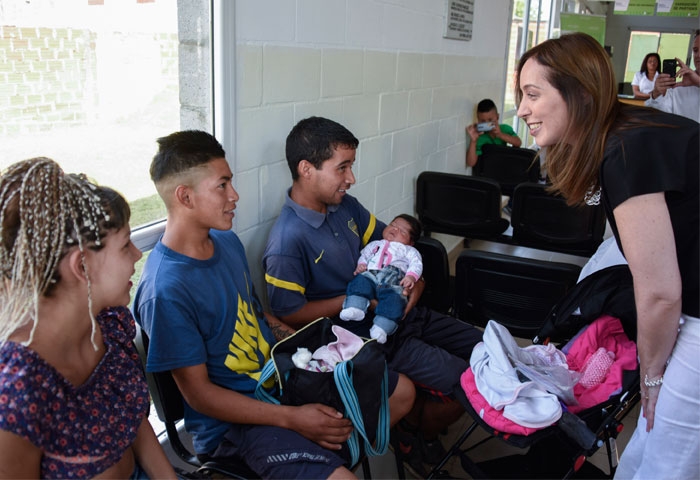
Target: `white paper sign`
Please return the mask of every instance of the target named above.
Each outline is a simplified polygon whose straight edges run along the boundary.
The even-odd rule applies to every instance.
[[[461,40],[471,40],[472,34],[472,28],[474,8],[474,0],[448,0],[447,4],[446,21],[446,32],[444,36],[446,38]]]

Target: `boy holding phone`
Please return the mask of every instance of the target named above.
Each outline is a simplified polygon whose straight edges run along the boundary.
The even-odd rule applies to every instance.
[[[504,145],[509,144],[515,147],[520,147],[522,142],[513,129],[508,124],[499,124],[499,116],[497,108],[494,102],[490,99],[484,99],[478,103],[476,112],[477,122],[466,127],[466,132],[470,136],[471,140],[466,152],[466,167],[475,167],[482,150],[483,145],[488,144]]]

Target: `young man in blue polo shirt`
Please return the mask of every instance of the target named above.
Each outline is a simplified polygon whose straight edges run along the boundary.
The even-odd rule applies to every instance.
[[[352,172],[358,140],[342,125],[322,117],[312,117],[300,121],[292,130],[287,138],[286,153],[293,181],[280,215],[271,231],[263,258],[269,300],[272,311],[286,323],[298,328],[321,316],[336,317],[341,310],[347,284],[352,278],[361,249],[371,241],[379,239],[385,226],[347,192],[356,181]],[[424,288],[423,282],[419,280],[410,293],[406,316],[396,332],[385,345],[390,368],[406,375],[417,384],[432,391],[431,399],[446,400],[424,402],[422,397],[400,429],[409,434],[419,428],[424,441],[419,449],[413,449],[412,456],[415,461],[421,452],[423,460],[433,464],[444,451],[437,438],[438,433],[464,412],[458,402],[447,400],[459,385],[460,374],[467,368],[473,346],[481,340],[481,331],[457,319],[423,308],[414,308]],[[367,336],[372,323],[372,315],[367,315],[366,319],[354,326],[356,333]],[[420,446],[408,436],[406,449]]]
[[[254,398],[254,391],[262,369],[276,340],[293,331],[274,317],[263,312],[252,282],[243,246],[231,227],[239,196],[232,186],[232,175],[222,147],[212,135],[199,131],[183,131],[158,139],[159,149],[151,165],[151,177],[167,208],[168,216],[165,232],[152,251],[145,265],[134,302],[134,316],[150,338],[147,363],[148,371],[170,371],[185,400],[185,426],[193,436],[195,450],[199,458],[232,457],[244,462],[262,478],[355,478],[336,452],[351,433],[351,423],[333,408],[318,403],[296,407],[268,404]],[[407,412],[414,397],[413,387],[406,377],[394,375],[392,384],[396,386],[390,399],[392,421],[396,421]]]

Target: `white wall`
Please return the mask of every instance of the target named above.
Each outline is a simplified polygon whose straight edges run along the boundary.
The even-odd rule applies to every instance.
[[[235,42],[236,99],[234,112],[227,113],[235,116],[235,146],[225,145],[234,170],[236,188],[241,196],[234,228],[244,241],[260,295],[263,289],[260,262],[269,230],[278,214],[291,179],[284,155],[285,137],[296,122],[311,115],[325,116],[344,124],[361,140],[354,170],[358,182],[350,191],[384,222],[401,212],[413,213],[416,175],[425,170],[465,173],[465,126],[471,121],[475,104],[485,96],[500,101],[504,87],[507,36],[511,0],[476,0],[472,41],[444,39],[446,0],[237,0],[235,4]]]

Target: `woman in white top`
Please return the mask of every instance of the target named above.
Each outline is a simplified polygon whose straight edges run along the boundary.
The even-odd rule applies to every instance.
[[[647,54],[644,59],[641,66],[640,71],[635,73],[634,78],[631,83],[633,89],[634,97],[637,99],[646,99],[650,98],[650,92],[653,90],[656,79],[658,75],[661,62],[660,57],[657,53],[653,52]]]

